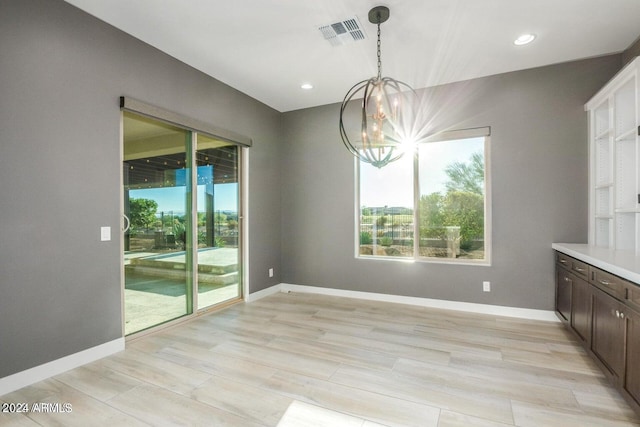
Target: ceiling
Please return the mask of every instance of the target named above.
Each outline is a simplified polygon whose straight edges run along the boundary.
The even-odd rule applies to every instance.
[[[186,164],[185,144],[187,131],[164,123],[159,121],[125,111],[123,116],[124,158],[126,181],[125,185],[127,189],[157,188],[169,186],[184,185],[184,172],[175,172],[185,168]],[[196,163],[198,167],[198,184],[206,184],[209,173],[213,184],[238,182],[237,158],[238,146],[198,133],[198,149],[196,153]],[[202,169],[203,166],[214,166],[208,169]]]
[[[391,13],[389,20],[382,24],[382,74],[419,88],[495,74],[619,52],[630,46],[639,36],[640,0],[390,0],[381,2],[368,0],[154,0],[65,0],[106,22],[281,112],[340,102],[353,84],[376,75],[376,26],[368,21],[367,12],[376,5],[389,6]],[[355,17],[364,31],[366,39],[335,47],[323,37],[320,27]],[[528,46],[515,46],[512,41],[522,33],[534,33],[538,37]],[[304,82],[315,86],[310,90],[300,89]]]

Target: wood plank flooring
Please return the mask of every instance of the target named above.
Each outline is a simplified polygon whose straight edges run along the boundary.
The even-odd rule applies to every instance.
[[[523,426],[640,426],[640,420],[560,323],[533,321],[319,295],[278,293],[250,304],[241,303],[181,325],[128,343],[126,351],[0,397],[0,403],[71,403],[72,413],[0,414],[0,426],[160,426],[183,425],[222,426],[362,426]]]

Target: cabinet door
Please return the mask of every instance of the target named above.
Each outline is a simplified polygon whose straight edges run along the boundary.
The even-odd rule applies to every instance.
[[[640,315],[634,311],[626,308],[625,312],[627,319],[627,341],[625,387],[626,391],[634,398],[636,402],[640,403]]]
[[[610,296],[594,288],[593,309],[593,332],[591,348],[594,353],[616,378],[623,378],[625,362],[625,343],[626,319],[624,315],[624,306]]]
[[[572,276],[568,272],[562,268],[557,268],[556,293],[556,310],[565,321],[570,321],[571,309]]]
[[[584,342],[588,342],[591,335],[591,296],[590,285],[585,281],[579,278],[574,278],[572,286],[571,311],[571,326],[582,340]]]

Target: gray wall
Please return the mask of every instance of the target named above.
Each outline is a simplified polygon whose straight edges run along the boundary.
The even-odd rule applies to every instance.
[[[5,376],[121,337],[120,226],[119,96],[126,95],[254,138],[249,167],[250,216],[249,269],[252,292],[280,282],[280,189],[279,154],[281,114],[59,0],[0,0],[0,288],[0,378]],[[100,226],[112,226],[113,241],[99,242]],[[267,268],[275,267],[276,277],[267,279]]]
[[[622,60],[623,64],[626,64],[632,61],[635,57],[640,55],[640,38],[639,38],[634,41],[622,54]]]
[[[354,254],[354,161],[340,141],[338,126],[339,104],[285,113],[283,122],[287,147],[283,152],[282,193],[282,237],[283,282],[288,283],[360,291],[549,310],[554,307],[554,268],[551,242],[587,242],[588,169],[587,116],[582,106],[621,67],[620,55],[592,59],[504,74],[433,88],[425,93],[438,112],[434,122],[436,129],[461,129],[491,125],[492,133],[490,144],[492,192],[493,261],[491,267],[355,259]],[[483,280],[491,281],[492,292],[482,293]]]

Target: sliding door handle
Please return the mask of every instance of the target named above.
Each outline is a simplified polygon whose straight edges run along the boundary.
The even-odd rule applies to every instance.
[[[130,220],[128,216],[124,214],[123,215],[123,223],[122,232],[125,233],[129,230],[130,226]]]

